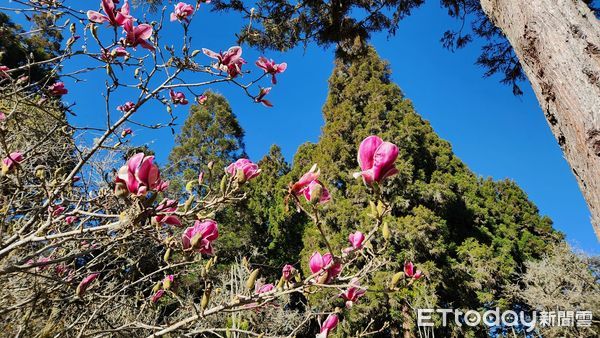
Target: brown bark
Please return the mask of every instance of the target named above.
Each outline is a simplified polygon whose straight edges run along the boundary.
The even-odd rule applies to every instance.
[[[593,226],[597,236],[600,240],[600,24],[588,7],[581,0],[481,0],[482,8],[494,24],[502,30],[512,45],[529,80],[546,117],[547,121],[575,175],[591,212]]]

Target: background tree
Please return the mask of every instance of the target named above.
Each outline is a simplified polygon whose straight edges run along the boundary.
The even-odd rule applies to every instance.
[[[175,145],[169,156],[169,164],[167,170],[167,175],[172,177],[173,191],[181,191],[187,181],[196,180],[201,172],[205,172],[204,181],[206,185],[214,185],[220,178],[225,167],[230,163],[246,155],[243,140],[244,132],[225,97],[219,94],[206,91],[207,99],[202,105],[192,105],[180,132],[175,139]],[[212,161],[212,170],[207,167]]]
[[[368,210],[369,201],[362,181],[354,179],[351,174],[359,170],[356,158],[356,147],[365,137],[374,134],[398,145],[400,154],[396,164],[400,173],[382,187],[382,192],[391,203],[392,213],[385,219],[392,234],[388,241],[373,240],[371,250],[385,252],[386,263],[374,277],[362,283],[381,290],[396,271],[400,271],[405,260],[414,260],[426,273],[428,281],[402,293],[370,293],[352,309],[344,332],[351,335],[374,319],[374,327],[382,327],[386,321],[391,325],[385,335],[396,336],[403,334],[409,337],[415,334],[412,308],[452,307],[461,309],[518,308],[520,302],[504,290],[516,279],[526,260],[538,258],[563,237],[553,229],[551,219],[540,216],[536,207],[515,183],[507,180],[497,182],[475,176],[454,154],[449,144],[437,136],[429,124],[416,113],[397,85],[390,82],[390,71],[386,62],[382,61],[373,48],[368,47],[359,58],[350,60],[338,58],[329,83],[329,93],[323,112],[325,123],[319,143],[302,145],[295,156],[292,171],[281,179],[288,182],[297,178],[315,162],[321,167],[322,180],[329,189],[334,203],[325,205],[323,215],[327,233],[336,249],[348,246],[347,235],[356,230],[366,232],[370,229],[368,212],[359,213],[355,210]],[[314,224],[307,222],[296,229],[304,229],[301,261],[305,263],[314,251],[326,249]],[[464,326],[460,330],[456,327],[438,328],[436,333],[442,336],[468,337],[488,334],[484,328],[468,328]],[[318,308],[319,300],[313,299],[313,305]]]
[[[554,311],[591,311],[595,314],[600,308],[600,263],[597,257],[588,257],[580,254],[574,253],[568,245],[564,244],[556,246],[544,255],[541,260],[526,262],[527,271],[518,282],[511,287],[519,298],[531,308],[538,311]],[[545,337],[597,337],[600,333],[600,325],[596,319],[590,327],[566,326],[561,326],[538,327],[540,334]]]
[[[442,0],[441,4],[447,9],[449,15],[461,21],[460,30],[447,30],[442,38],[443,45],[452,50],[466,46],[476,36],[484,41],[477,63],[486,69],[485,75],[501,74],[503,83],[511,85],[515,94],[522,94],[518,81],[529,79],[545,116],[575,175],[591,212],[594,228],[600,240],[600,120],[596,114],[600,109],[600,89],[598,82],[600,71],[600,25],[593,11],[599,12],[595,0],[537,0],[528,2],[524,8],[521,0]],[[239,39],[255,47],[286,50],[300,44],[337,45],[348,55],[354,54],[354,41],[367,39],[371,33],[382,31],[395,32],[401,19],[423,4],[424,0],[315,1],[261,0],[248,4],[238,0],[215,0],[215,10],[230,10],[242,13],[249,23],[240,30]]]

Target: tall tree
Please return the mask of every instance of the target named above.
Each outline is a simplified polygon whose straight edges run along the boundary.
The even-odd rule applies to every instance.
[[[429,124],[416,113],[397,85],[390,82],[390,69],[372,48],[365,48],[359,58],[348,59],[338,58],[329,83],[329,94],[323,110],[325,123],[319,143],[303,145],[295,155],[293,171],[282,179],[289,181],[298,177],[314,163],[319,164],[323,181],[331,192],[332,202],[325,206],[323,217],[326,232],[336,248],[348,246],[347,235],[357,229],[366,232],[372,227],[367,211],[358,214],[356,210],[368,210],[369,195],[362,181],[354,179],[350,173],[359,171],[356,154],[358,144],[368,135],[375,134],[399,146],[400,154],[396,164],[400,173],[382,187],[383,193],[391,203],[392,213],[386,219],[392,234],[387,244],[380,240],[373,243],[374,248],[384,253],[388,263],[367,283],[374,288],[385,286],[393,273],[400,270],[405,259],[417,262],[428,273],[427,283],[416,285],[408,291],[395,294],[377,293],[368,294],[367,299],[353,308],[346,333],[350,334],[373,319],[376,325],[391,324],[386,334],[412,336],[415,332],[409,305],[419,308],[443,307],[451,303],[453,308],[484,309],[497,307],[515,309],[520,303],[504,291],[524,267],[524,260],[537,258],[552,244],[560,241],[562,236],[553,230],[551,220],[539,215],[537,208],[514,182],[508,180],[496,182],[475,176],[454,154],[449,144],[437,136]],[[304,229],[303,263],[317,249],[325,249],[313,224],[307,223],[297,229]],[[438,335],[460,337],[487,334],[484,328],[466,328],[455,327],[436,328]]]
[[[450,16],[462,21],[459,30],[448,30],[442,38],[443,45],[452,50],[465,46],[476,36],[483,40],[482,51],[477,63],[486,69],[486,77],[497,73],[502,76],[502,82],[511,85],[515,94],[520,94],[519,81],[529,79],[548,122],[574,173],[591,212],[594,228],[600,240],[600,120],[597,115],[600,110],[600,87],[597,82],[600,75],[600,24],[594,15],[599,12],[594,0],[537,0],[525,2],[518,0],[441,0]],[[320,45],[336,44],[349,54],[353,54],[354,41],[367,39],[371,33],[386,30],[394,34],[401,19],[423,4],[424,0],[315,1],[259,0],[249,5],[237,0],[215,0],[215,10],[230,10],[241,12],[250,22],[240,33],[240,40],[262,48],[285,50],[300,44],[315,42]]]
[[[243,141],[244,132],[225,97],[219,94],[207,92],[207,100],[201,105],[192,105],[180,133],[176,136],[175,145],[170,154],[167,175],[173,178],[173,186],[175,190],[181,190],[187,181],[197,179],[201,171],[206,173],[205,184],[215,184],[221,177],[224,169],[228,164],[245,155],[245,147]],[[207,168],[210,162],[213,169]]]

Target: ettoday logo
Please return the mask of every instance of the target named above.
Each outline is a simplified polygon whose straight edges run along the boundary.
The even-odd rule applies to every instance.
[[[517,312],[510,310],[502,311],[498,307],[482,312],[474,310],[463,311],[456,309],[417,309],[417,325],[423,327],[434,327],[434,316],[440,316],[441,320],[442,326],[447,326],[449,321],[449,315],[451,314],[456,325],[460,326],[464,325],[471,326],[485,325],[489,327],[505,326],[506,327],[521,327],[527,332],[533,331],[538,325],[543,327],[550,326],[570,326],[587,327],[591,326],[592,316],[592,311],[546,311],[526,313],[522,311]]]

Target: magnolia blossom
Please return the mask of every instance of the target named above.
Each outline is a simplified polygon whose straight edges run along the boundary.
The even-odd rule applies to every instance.
[[[62,82],[56,82],[48,87],[48,92],[53,96],[60,96],[64,95],[68,93],[68,91],[65,87],[64,83]]]
[[[350,308],[353,304],[355,302],[366,293],[366,290],[360,287],[360,283],[357,278],[353,278],[350,283],[350,285],[347,290],[338,296],[342,298],[346,301],[346,308]]]
[[[148,24],[142,24],[135,26],[133,20],[127,20],[123,25],[124,30],[126,34],[125,42],[127,45],[135,48],[139,45],[148,50],[153,51],[155,50],[155,47],[150,43],[147,40],[152,36],[153,30],[152,26]]]
[[[272,284],[265,284],[259,287],[257,284],[257,288],[255,291],[256,294],[259,294],[266,293],[271,291],[276,287]]]
[[[277,84],[276,74],[283,73],[287,67],[287,63],[276,64],[272,59],[267,59],[261,56],[256,63],[257,66],[262,69],[267,73],[271,74],[271,78],[272,84]]]
[[[76,293],[79,297],[83,296],[89,286],[99,275],[99,273],[93,273],[83,279],[80,283],[77,288]]]
[[[132,135],[133,132],[131,128],[125,128],[121,133],[121,137],[123,137],[123,138],[129,135]]]
[[[208,98],[208,96],[204,94],[201,95],[196,98],[196,101],[199,103],[197,104],[203,105],[206,101]]]
[[[1,65],[0,68],[0,78],[8,78],[9,76],[8,72],[10,69],[10,68],[4,65]]]
[[[102,60],[106,61],[107,62],[113,62],[115,61],[117,57],[124,57],[126,61],[128,59],[130,55],[128,51],[123,47],[119,46],[109,51],[108,49],[103,49],[102,52],[101,56]]]
[[[310,269],[313,274],[317,274],[317,281],[320,283],[327,283],[337,276],[341,272],[342,268],[341,263],[334,262],[334,258],[331,253],[327,253],[324,255],[322,255],[318,252],[314,252],[310,259],[309,264]]]
[[[241,73],[241,66],[247,62],[241,57],[242,53],[242,48],[238,46],[230,47],[227,52],[216,53],[211,50],[204,48],[202,49],[203,53],[211,58],[215,59],[219,62],[214,67],[220,70],[227,72],[232,79]]]
[[[173,215],[177,210],[178,204],[176,200],[171,200],[165,199],[157,206],[156,211],[161,214],[154,217],[155,221],[160,224],[165,224],[177,226],[182,226],[181,222],[177,216]]]
[[[121,189],[126,188],[128,192],[139,196],[144,195],[149,191],[164,191],[168,186],[168,182],[162,181],[160,178],[160,174],[158,166],[154,162],[154,156],[145,156],[144,153],[138,153],[130,158],[127,162],[125,166],[121,167],[115,180],[116,184],[115,191],[117,193],[121,191]]]
[[[338,324],[339,320],[337,314],[330,314],[322,324],[320,329],[320,333],[315,337],[318,338],[326,338],[331,331],[335,329],[335,328]]]
[[[187,251],[192,250],[202,253],[212,255],[213,251],[212,242],[217,239],[219,235],[218,230],[218,226],[216,222],[212,220],[207,220],[203,221],[197,220],[193,227],[188,227],[182,235],[182,239],[183,249]]]
[[[2,121],[6,120],[6,116],[4,112],[0,112],[0,122],[4,122]]]
[[[55,205],[47,208],[52,217],[56,217],[62,214],[66,209],[64,206],[60,205]]]
[[[321,182],[317,180],[312,180],[307,186],[304,190],[304,195],[305,199],[311,203],[315,204],[320,203],[325,203],[329,201],[331,197],[330,196],[329,191],[325,188]]]
[[[116,109],[124,113],[127,113],[132,111],[135,110],[135,103],[131,102],[132,101],[128,101],[121,105],[116,108]]]
[[[314,164],[309,171],[302,176],[297,182],[291,185],[289,189],[289,193],[297,196],[303,193],[310,183],[318,179],[320,174],[320,170],[318,169],[317,164]]]
[[[362,176],[364,183],[370,186],[374,182],[381,183],[382,180],[398,173],[398,171],[395,167],[394,163],[398,155],[398,147],[390,142],[385,142],[377,136],[369,136],[361,142],[358,154],[358,161],[362,171],[354,174],[355,178]]]
[[[175,5],[174,11],[170,15],[170,21],[184,21],[188,23],[189,23],[189,21],[188,17],[192,15],[194,12],[194,8],[192,5],[182,2],[180,2]]]
[[[257,103],[260,103],[267,107],[273,107],[273,104],[268,100],[263,98],[271,91],[271,87],[267,87],[269,88],[260,88],[259,94],[255,97],[254,101]]]
[[[68,216],[66,217],[65,218],[65,222],[70,225],[71,224],[72,224],[78,221],[79,220],[77,216]]]
[[[182,92],[176,92],[172,90],[171,89],[169,93],[171,101],[175,104],[183,105],[187,105],[188,104],[188,100],[186,98],[184,93]]]
[[[365,239],[365,235],[361,232],[360,231],[356,231],[356,232],[349,235],[349,241],[351,245],[352,246],[345,249],[344,250],[345,253],[351,252],[362,248],[363,247],[363,243]]]
[[[160,289],[162,290],[159,290],[152,296],[151,301],[153,303],[159,302],[157,301],[164,295],[165,291],[165,290]]]
[[[125,0],[124,4],[120,10],[116,10],[115,5],[119,1],[106,0],[102,0],[101,3],[102,10],[104,11],[105,15],[102,14],[96,11],[89,10],[87,13],[87,16],[90,21],[97,23],[103,23],[107,22],[112,26],[123,26],[125,22],[134,20],[130,13],[130,8],[127,0]]]
[[[289,281],[291,281],[290,280],[294,274],[296,269],[291,265],[290,264],[286,264],[282,269],[282,275],[284,279],[284,280]]]
[[[2,172],[5,173],[9,172],[13,170],[21,163],[25,160],[21,152],[11,152],[7,157],[2,160]]]
[[[415,270],[415,267],[412,262],[409,261],[404,263],[404,272],[406,277],[416,280],[422,277],[423,275],[422,271],[420,270]]]
[[[258,165],[247,159],[242,158],[232,163],[225,169],[226,173],[237,177],[239,182],[243,183],[256,177],[259,175],[261,170],[259,169]]]

